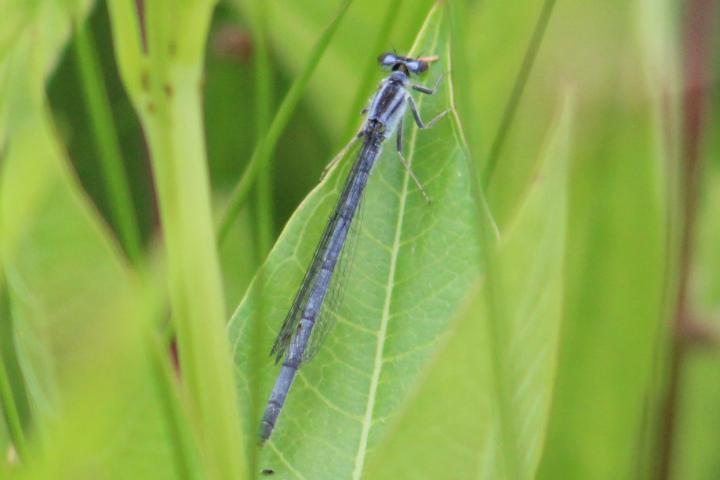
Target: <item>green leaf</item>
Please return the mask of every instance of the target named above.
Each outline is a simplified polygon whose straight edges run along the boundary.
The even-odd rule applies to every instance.
[[[11,318],[9,296],[5,284],[4,277],[0,277],[0,328],[0,392],[2,420],[0,424],[0,451],[9,452],[14,451],[17,457],[24,461],[27,451],[27,442],[25,436],[25,428],[30,424],[30,407],[23,376],[21,371],[15,342],[14,325]],[[11,464],[10,454],[6,459],[0,460],[1,464]]]
[[[368,478],[413,479],[460,478],[464,479],[533,478],[540,456],[549,407],[561,310],[563,283],[562,274],[566,217],[568,143],[570,138],[571,106],[566,102],[552,129],[552,134],[539,162],[540,166],[530,190],[522,198],[520,205],[499,245],[486,279],[477,284],[442,349],[434,358],[423,383],[393,429],[393,433],[378,451]]]
[[[462,16],[457,19],[459,34],[457,54],[463,54],[464,68],[458,75],[458,94],[464,102],[460,110],[466,133],[480,170],[487,174],[488,162],[497,162],[486,192],[488,202],[501,231],[517,206],[517,201],[533,180],[532,175],[536,170],[545,139],[550,135],[549,128],[564,87],[562,80],[546,81],[557,77],[557,64],[546,60],[547,44],[556,27],[554,0],[524,0],[520,1],[489,0],[482,2],[471,2],[462,8]],[[512,107],[514,99],[518,100],[512,116],[506,118],[508,107]],[[535,46],[540,46],[536,56],[532,55]],[[549,18],[547,29],[543,29],[544,21]],[[499,141],[502,147],[494,152]],[[522,78],[529,73],[525,83]]]
[[[423,367],[469,289],[480,277],[478,226],[480,211],[472,191],[473,178],[454,111],[426,132],[406,122],[406,155],[434,202],[428,206],[400,161],[390,141],[378,160],[366,191],[353,263],[336,324],[316,357],[301,369],[272,438],[262,450],[258,468],[271,468],[283,476],[313,478],[361,478],[369,453],[381,442],[391,421],[416,382]],[[259,416],[278,370],[268,356],[255,370],[252,364],[258,349],[262,357],[270,348],[273,335],[279,330],[352,161],[346,151],[339,166],[305,200],[289,222],[230,323],[230,334],[233,343],[241,401],[257,413],[245,422],[253,436],[259,424]],[[447,23],[443,7],[433,8],[412,52],[437,53],[442,59],[431,67],[427,80],[431,82],[441,73],[447,73],[436,96],[418,98],[422,116],[427,120],[452,105]],[[260,326],[259,336],[253,333],[254,326]]]
[[[562,55],[564,67],[555,74],[576,86],[579,121],[574,131],[565,278],[566,285],[561,346],[559,351],[557,379],[548,436],[539,473],[541,479],[573,478],[594,479],[638,478],[647,439],[647,421],[655,421],[652,402],[655,398],[652,383],[661,355],[662,328],[667,322],[668,293],[672,284],[672,234],[669,228],[669,201],[673,198],[668,173],[673,163],[677,126],[672,94],[678,87],[672,83],[675,57],[667,54],[667,45],[673,44],[674,29],[659,18],[673,10],[667,2],[649,3],[616,1],[581,9],[560,2],[553,23],[560,33],[570,29],[578,34],[569,50],[567,39],[560,35],[544,46],[555,55]]]
[[[73,176],[51,123],[44,94],[45,80],[69,31],[71,12],[63,10],[56,2],[38,2],[2,58],[3,83],[0,98],[3,115],[12,122],[2,122],[4,144],[0,174],[0,259],[10,298],[10,314],[14,335],[3,342],[14,342],[31,408],[32,428],[27,456],[22,462],[30,476],[41,478],[121,478],[125,475],[168,479],[184,465],[174,448],[180,440],[168,435],[168,422],[176,421],[171,411],[175,402],[167,371],[158,370],[158,364],[169,360],[159,355],[151,360],[151,310],[159,293],[149,288],[141,295],[138,281],[128,270],[117,247]]]
[[[9,433],[6,426],[5,422],[0,422],[0,451],[5,452],[9,452],[11,447]],[[6,458],[0,460],[0,477],[5,478],[8,472],[8,466],[9,460],[6,456]]]
[[[76,478],[80,471],[95,471],[95,476],[121,478],[123,474],[150,472],[162,479],[172,472],[172,443],[167,438],[163,412],[153,385],[156,380],[150,368],[146,342],[149,333],[144,301],[137,293],[119,251],[80,192],[53,140],[49,125],[40,121],[24,124],[11,139],[4,166],[2,190],[3,224],[21,224],[14,249],[4,251],[4,267],[9,289],[21,365],[33,409],[35,428],[39,433],[32,457],[45,450],[45,462],[35,462],[36,467],[46,466],[58,478]],[[16,203],[23,198],[16,191],[32,185],[32,175],[43,178],[42,187],[34,196],[32,205]],[[107,452],[98,463],[89,464],[87,453],[94,445],[105,445]],[[154,447],[151,457],[138,447],[143,444]],[[17,219],[13,206],[28,216]]]
[[[137,263],[140,259],[142,247],[138,222],[118,139],[105,80],[100,65],[92,33],[86,22],[77,21],[73,42],[77,71],[82,83],[87,113],[91,120],[98,160],[101,168],[102,178],[108,198],[113,220],[128,256],[133,263]]]

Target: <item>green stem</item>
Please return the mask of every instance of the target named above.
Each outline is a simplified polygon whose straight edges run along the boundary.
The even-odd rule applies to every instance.
[[[103,180],[114,223],[119,233],[128,256],[135,265],[141,257],[141,238],[130,189],[123,165],[122,157],[102,72],[99,64],[91,35],[88,31],[84,22],[78,21],[73,43],[76,60],[75,64],[83,86],[83,91],[100,163]]]
[[[295,80],[280,106],[264,139],[257,146],[254,151],[247,167],[231,196],[228,206],[223,214],[217,234],[218,242],[220,246],[227,236],[229,230],[244,204],[258,174],[268,162],[281,135],[304,92],[310,79],[338,26],[353,0],[345,0],[334,18],[322,34],[314,46],[309,59],[299,77]]]
[[[556,0],[545,0],[537,20],[528,46],[504,111],[498,131],[492,144],[482,176],[484,188],[487,188],[494,173],[500,155],[517,110],[521,98],[538,52],[553,10]]]
[[[255,11],[254,50],[255,54],[256,118],[256,143],[261,142],[267,133],[269,123],[271,103],[271,74],[269,52],[267,38],[267,19],[266,0],[256,0],[253,5]],[[258,227],[255,254],[259,266],[271,248],[273,239],[272,188],[272,157],[269,157],[267,162],[258,175],[256,193],[257,197],[256,210]],[[263,336],[263,313],[266,308],[262,300],[249,326],[252,342],[249,349],[249,371],[260,371],[265,359],[265,353],[261,346],[265,344]],[[262,402],[261,389],[256,386],[251,391],[249,411],[251,418],[260,418]],[[258,450],[252,447],[248,453],[250,471],[258,471]],[[264,285],[264,269],[258,269],[258,285]]]
[[[155,112],[144,115],[144,122],[151,150],[168,259],[171,304],[176,327],[181,368],[191,401],[209,478],[242,478],[244,465],[241,446],[240,421],[235,401],[235,393],[228,346],[224,328],[225,314],[218,257],[212,232],[209,186],[204,147],[201,102],[197,86],[200,82],[199,70],[189,74],[181,70],[168,77],[168,90],[173,92],[171,100],[165,99],[166,93],[153,94]]]
[[[271,73],[267,37],[267,16],[265,0],[260,0],[255,2],[256,19],[255,23],[254,38],[256,106],[255,122],[256,126],[256,142],[260,142],[267,133],[269,122],[271,103]],[[270,249],[273,238],[272,171],[272,158],[270,157],[258,174],[256,194],[257,206],[258,235],[257,257],[260,263]]]
[[[141,120],[150,151],[160,212],[167,263],[167,277],[173,322],[176,328],[185,404],[199,449],[203,478],[247,479],[246,456],[229,347],[225,329],[226,316],[219,262],[212,222],[209,178],[206,159],[202,102],[202,78],[207,35],[214,4],[213,0],[185,2],[158,0],[143,2],[147,53],[141,49],[140,25],[134,0],[109,0],[115,52],[122,79]]]

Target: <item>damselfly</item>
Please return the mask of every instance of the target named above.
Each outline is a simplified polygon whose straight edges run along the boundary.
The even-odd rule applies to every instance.
[[[299,367],[310,358],[314,350],[308,348],[314,331],[321,322],[326,322],[328,316],[323,309],[333,276],[347,240],[349,231],[362,199],[369,176],[380,153],[384,142],[396,132],[398,156],[427,201],[431,201],[402,153],[403,143],[403,119],[408,105],[418,127],[422,129],[428,128],[445,115],[447,110],[425,124],[421,118],[416,104],[409,89],[431,95],[435,93],[440,77],[433,88],[411,83],[411,77],[424,73],[437,57],[406,58],[392,53],[385,53],[378,58],[380,66],[392,72],[385,78],[365,111],[367,116],[362,129],[356,138],[363,141],[356,160],[349,173],[337,203],[329,219],[308,269],[272,348],[271,355],[275,356],[276,364],[282,360],[282,367],[271,393],[262,420],[260,436],[262,443],[269,438],[274,428]]]

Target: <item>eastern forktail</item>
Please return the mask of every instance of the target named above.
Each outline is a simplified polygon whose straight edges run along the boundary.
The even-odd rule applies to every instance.
[[[269,438],[274,428],[299,367],[311,357],[316,350],[308,347],[313,331],[321,322],[327,322],[329,317],[323,309],[338,261],[344,249],[350,228],[362,199],[369,176],[380,153],[384,142],[396,132],[397,148],[399,158],[428,202],[429,197],[402,154],[403,140],[403,119],[408,105],[418,128],[423,129],[428,128],[448,113],[444,111],[426,124],[421,119],[416,103],[410,93],[410,89],[429,95],[434,94],[440,80],[431,88],[411,82],[411,78],[424,72],[437,57],[406,58],[392,53],[384,53],[378,59],[380,66],[392,72],[383,80],[365,112],[367,116],[362,129],[356,138],[363,141],[356,160],[349,173],[341,193],[325,228],[308,269],[272,348],[271,353],[277,363],[283,360],[281,369],[271,393],[262,420],[260,436],[262,444]]]

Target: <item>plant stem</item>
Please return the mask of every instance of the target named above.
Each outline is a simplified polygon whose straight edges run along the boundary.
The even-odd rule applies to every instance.
[[[256,99],[255,123],[256,127],[256,144],[261,143],[267,134],[270,116],[271,102],[271,72],[267,35],[267,8],[265,0],[257,0],[253,2],[255,18],[253,36],[254,40],[254,56]],[[270,156],[258,175],[256,191],[257,239],[255,254],[258,266],[262,264],[272,245],[273,236],[272,183],[272,156]],[[260,300],[258,308],[249,325],[251,343],[248,350],[248,367],[251,372],[259,371],[262,367],[265,356],[261,346],[265,344],[263,333],[264,303]],[[250,389],[250,418],[260,418],[262,402],[260,386],[256,384]],[[251,472],[258,471],[258,450],[253,448],[247,453]],[[265,286],[264,269],[259,268],[257,273],[258,285]]]
[[[222,216],[217,235],[218,242],[221,246],[232,225],[244,204],[258,174],[269,160],[281,135],[304,92],[310,79],[338,26],[353,0],[344,0],[338,12],[319,38],[311,51],[310,56],[301,73],[292,85],[280,106],[263,141],[257,145],[246,169],[231,195],[228,205]]]
[[[114,222],[128,256],[133,264],[137,264],[141,255],[141,238],[130,189],[123,165],[122,157],[106,89],[91,34],[87,29],[85,22],[78,21],[73,43],[76,59],[75,64],[82,83],[87,108],[91,123],[106,192]]]
[[[140,117],[150,149],[167,258],[169,291],[173,323],[176,328],[179,359],[188,414],[200,449],[203,478],[247,478],[245,440],[242,432],[231,358],[225,328],[226,316],[218,256],[212,222],[209,178],[207,170],[201,94],[205,47],[214,1],[172,2],[168,0],[155,0],[144,3],[143,18],[147,52],[141,47],[141,32],[138,14],[132,0],[110,0],[109,4],[116,55],[122,79]]]
[[[677,295],[670,350],[669,381],[663,408],[658,444],[658,478],[662,480],[671,478],[673,449],[678,413],[678,398],[682,381],[683,365],[691,346],[692,332],[696,330],[688,297],[688,289],[695,237],[696,217],[701,173],[700,150],[705,126],[704,115],[707,109],[712,51],[713,18],[715,14],[713,0],[690,0],[685,3],[684,36],[684,61],[683,142],[682,161],[684,168],[682,191],[682,224]]]
[[[255,69],[256,111],[255,119],[257,144],[265,137],[268,129],[271,105],[271,73],[267,37],[267,9],[265,0],[254,1],[256,19],[254,33],[254,65]],[[256,210],[258,227],[256,252],[259,264],[263,259],[272,246],[273,232],[272,177],[272,155],[258,174],[256,193]]]
[[[237,438],[240,421],[234,400],[235,396],[228,345],[224,330],[225,315],[219,264],[212,227],[208,178],[205,159],[201,104],[199,96],[199,73],[180,72],[168,79],[168,84],[174,93],[171,101],[166,102],[156,96],[156,114],[146,115],[144,122],[152,155],[168,259],[171,303],[177,334],[181,371],[191,397],[204,455],[210,457],[208,477],[213,478],[239,478],[241,467],[230,457],[237,456]],[[218,403],[212,395],[219,395],[226,400]]]
[[[484,189],[487,189],[496,167],[497,163],[517,110],[520,101],[536,58],[555,5],[556,0],[545,0],[543,4],[526,51],[519,71],[517,75],[502,117],[501,122],[490,149],[482,176]]]

